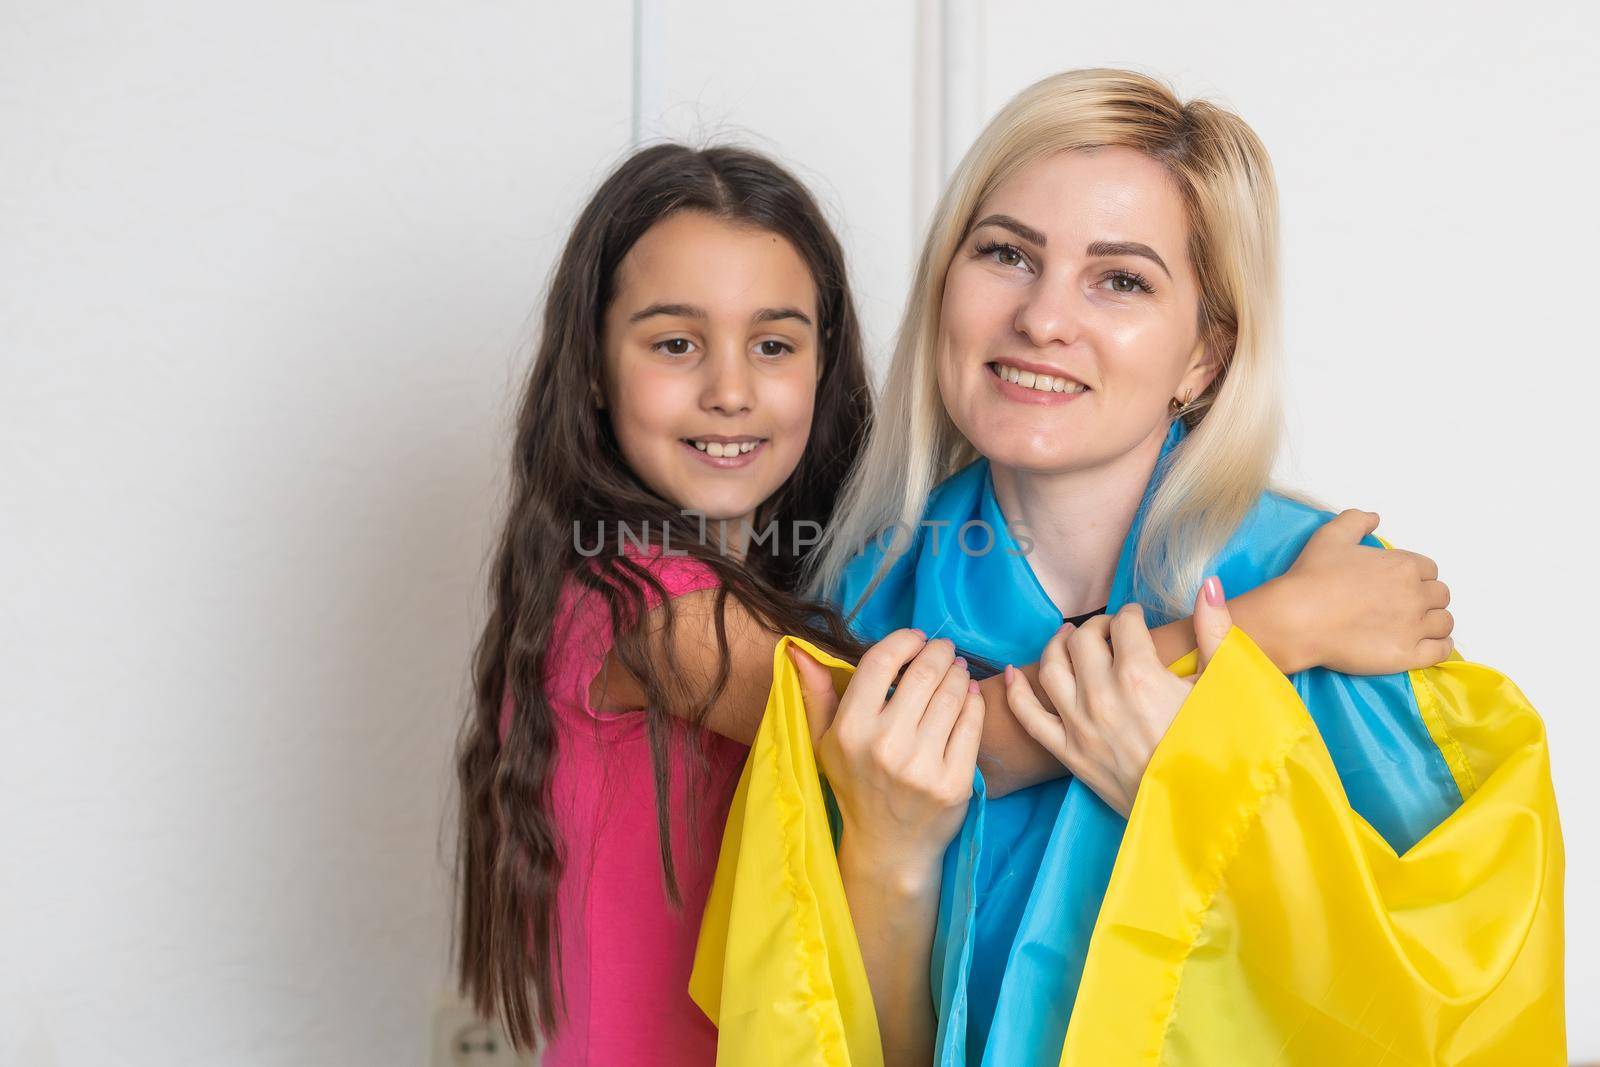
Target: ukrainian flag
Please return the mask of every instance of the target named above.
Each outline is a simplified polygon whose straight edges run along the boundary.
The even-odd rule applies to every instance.
[[[1119,1064],[1300,1065],[1564,1064],[1563,852],[1542,721],[1513,683],[1490,668],[1456,659],[1411,673],[1368,679],[1317,669],[1286,677],[1236,628],[1225,640],[1154,754],[1126,824],[1079,781],[1065,779],[990,799],[978,774],[966,822],[947,855],[931,982],[938,1009],[937,1062],[941,1067],[1096,1067]],[[828,812],[786,639],[777,650],[768,708],[738,790],[704,921],[690,993],[720,1027],[719,1064],[880,1064],[877,1026],[834,855]],[[920,542],[896,563],[856,622],[866,638],[914,624],[992,662],[1032,662],[1060,620],[1006,533],[982,461],[943,483],[928,510],[950,530],[975,517],[999,526],[1001,545],[985,556],[933,552]],[[1326,514],[1267,493],[1210,569],[1239,593],[1285,571]],[[1137,521],[1113,585],[1113,608],[1140,598],[1130,566]],[[877,566],[870,552],[845,579],[844,604]],[[801,643],[845,681],[850,668]]]

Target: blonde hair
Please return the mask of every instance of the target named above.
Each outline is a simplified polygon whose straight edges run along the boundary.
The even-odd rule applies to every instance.
[[[1278,364],[1277,197],[1270,161],[1261,140],[1239,116],[1203,99],[1182,103],[1168,86],[1140,73],[1090,68],[1051,76],[1022,91],[989,123],[962,161],[938,205],[919,262],[870,440],[845,490],[807,589],[817,598],[831,595],[846,565],[868,540],[896,521],[915,530],[933,487],[978,456],[947,414],[937,386],[935,353],[946,272],[984,201],[1001,183],[1035,160],[1064,151],[1119,145],[1141,151],[1165,166],[1185,203],[1190,223],[1189,254],[1199,279],[1199,332],[1221,370],[1182,415],[1190,431],[1174,452],[1145,518],[1134,566],[1148,605],[1176,615],[1186,614],[1207,562],[1223,545],[1268,485],[1279,439]],[[884,559],[879,575],[894,561],[892,553]]]

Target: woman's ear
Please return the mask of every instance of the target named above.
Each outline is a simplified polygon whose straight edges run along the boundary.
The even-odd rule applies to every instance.
[[[1206,391],[1217,377],[1221,369],[1221,362],[1213,352],[1210,345],[1202,338],[1191,353],[1186,372],[1180,380],[1175,395],[1180,398],[1186,396],[1191,399],[1199,397]]]

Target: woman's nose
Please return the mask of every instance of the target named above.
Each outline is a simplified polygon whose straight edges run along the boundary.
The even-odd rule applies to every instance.
[[[742,352],[720,354],[706,363],[706,376],[702,397],[702,405],[706,410],[731,415],[749,411],[753,403],[753,383],[750,368]]]
[[[1070,344],[1077,340],[1081,327],[1080,309],[1072,288],[1064,285],[1050,286],[1039,284],[1029,290],[1014,319],[1014,328],[1037,347],[1045,347],[1055,344]]]

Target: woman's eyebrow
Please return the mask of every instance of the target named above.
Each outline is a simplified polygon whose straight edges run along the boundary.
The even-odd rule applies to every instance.
[[[1148,245],[1136,242],[1110,242],[1098,241],[1090,244],[1086,251],[1089,257],[1139,256],[1155,262],[1171,279],[1170,271],[1160,256]]]
[[[997,226],[1015,234],[1025,240],[1040,247],[1044,247],[1048,241],[1044,234],[1012,217],[1004,214],[992,214],[985,217],[973,226],[973,230],[989,225]]]

